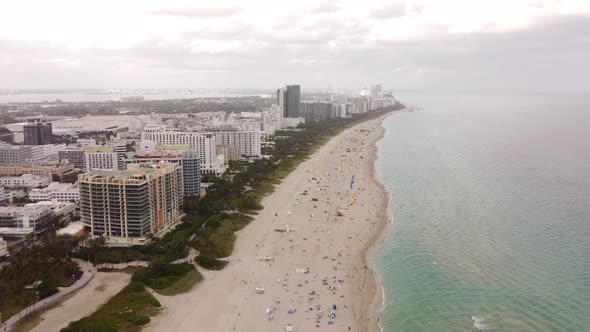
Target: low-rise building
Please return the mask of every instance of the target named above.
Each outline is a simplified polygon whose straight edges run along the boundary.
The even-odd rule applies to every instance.
[[[63,220],[68,221],[76,214],[76,204],[71,202],[61,202],[54,200],[50,201],[43,201],[32,203],[26,204],[25,207],[34,207],[47,208],[53,213],[54,217],[61,217]]]
[[[47,144],[43,145],[31,145],[32,159],[34,161],[41,161],[53,158],[57,159],[58,152],[66,148],[66,144]]]
[[[29,193],[29,199],[36,202],[41,201],[48,201],[71,202],[79,202],[79,189],[77,185],[73,184],[66,183],[52,182],[46,188],[38,189],[32,189]]]
[[[33,205],[35,206],[25,206],[21,207],[7,206],[0,206],[0,228],[5,228],[30,229],[37,232],[41,232],[47,229],[55,218],[50,208],[46,206]]]
[[[40,175],[24,174],[20,176],[10,176],[0,177],[0,186],[7,188],[34,188],[45,187],[49,185],[52,180],[51,176],[47,175]]]
[[[19,176],[24,174],[57,176],[61,177],[70,174],[74,172],[74,165],[67,163],[19,163],[21,164],[0,165],[0,176]]]
[[[75,146],[69,146],[59,151],[58,152],[59,163],[66,162],[73,164],[76,168],[86,172],[86,164],[85,153],[84,149],[82,145],[77,145]]]
[[[0,164],[17,164],[29,162],[31,161],[33,156],[32,153],[31,146],[21,145],[16,145],[0,144]]]
[[[183,215],[182,207],[183,199],[182,177],[179,164],[162,162],[155,164],[130,164],[126,171],[100,170],[91,171],[79,176],[80,196],[80,210],[81,220],[84,225],[90,228],[90,235],[94,237],[104,237],[108,243],[129,245],[146,243],[149,235],[161,236],[180,222]]]

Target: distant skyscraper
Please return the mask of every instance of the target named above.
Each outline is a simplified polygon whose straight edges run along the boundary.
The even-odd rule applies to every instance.
[[[38,122],[36,123],[28,123],[23,126],[24,144],[27,145],[41,145],[52,144],[53,142],[52,126],[51,123],[42,123]]]
[[[381,84],[377,84],[375,85],[371,85],[370,89],[371,97],[375,98],[376,97],[380,97],[382,92]]]
[[[289,85],[284,88],[278,89],[277,92],[277,104],[283,108],[283,113],[284,117],[291,118],[296,118],[300,116],[300,102],[301,98],[299,85]]]

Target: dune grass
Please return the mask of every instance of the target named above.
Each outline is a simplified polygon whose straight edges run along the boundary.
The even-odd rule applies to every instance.
[[[126,331],[132,332],[142,330],[140,329],[151,321],[150,317],[157,315],[159,313],[161,305],[145,288],[144,284],[139,282],[132,282],[112,298],[94,313],[77,321],[70,323],[69,326],[61,330],[63,332],[85,332],[90,331],[103,332]]]

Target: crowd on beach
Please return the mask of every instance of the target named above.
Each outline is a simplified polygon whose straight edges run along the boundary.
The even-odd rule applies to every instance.
[[[367,259],[367,251],[376,240],[376,234],[380,233],[387,207],[387,194],[374,179],[375,142],[382,136],[381,119],[367,121],[343,132],[332,139],[286,177],[273,193],[262,200],[263,209],[247,227],[240,231],[232,256],[228,257],[229,264],[222,271],[202,271],[206,280],[189,293],[169,299],[158,297],[165,309],[146,329],[147,331],[180,330],[227,331],[306,331],[314,330],[366,331],[368,324],[376,321],[373,303],[377,285]]]

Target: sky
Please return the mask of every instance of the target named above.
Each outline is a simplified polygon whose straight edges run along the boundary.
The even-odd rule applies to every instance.
[[[590,72],[590,0],[415,0],[411,1],[355,0],[230,1],[128,0],[4,0],[0,2],[0,88],[273,88],[289,84],[301,84],[303,88],[358,88],[377,82],[389,89],[516,91],[588,91]]]

